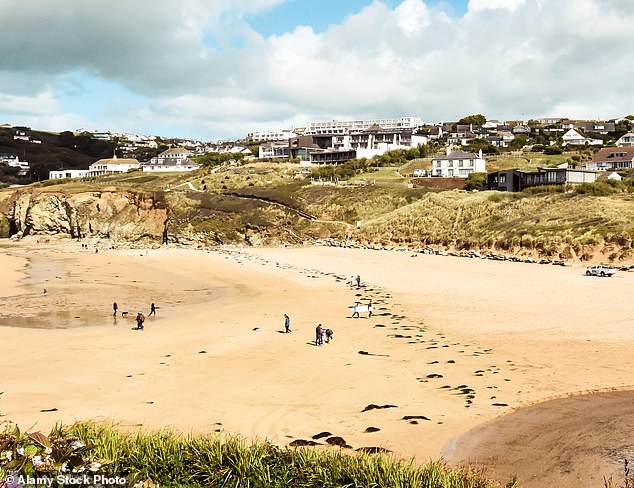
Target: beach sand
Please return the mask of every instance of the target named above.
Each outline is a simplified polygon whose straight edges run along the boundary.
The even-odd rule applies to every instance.
[[[632,455],[632,449],[610,434],[617,413],[622,426],[633,425],[621,406],[593,408],[597,433],[577,436],[593,455],[593,463],[567,448],[576,428],[589,429],[587,420],[560,422],[557,416],[543,414],[525,429],[567,432],[560,443],[550,441],[561,453],[518,441],[508,423],[526,407],[557,398],[592,406],[581,393],[620,391],[630,395],[634,357],[632,325],[627,303],[634,289],[634,275],[622,272],[611,278],[586,277],[582,266],[564,267],[435,256],[410,253],[314,247],[298,248],[225,248],[215,251],[181,249],[87,250],[71,240],[40,243],[27,239],[0,250],[0,266],[11,270],[0,287],[0,342],[3,374],[0,384],[0,413],[26,429],[46,431],[56,423],[85,419],[112,420],[126,427],[173,427],[180,431],[237,433],[283,445],[325,432],[342,437],[352,448],[381,447],[421,462],[444,456],[450,463],[485,462],[490,475],[504,482],[516,474],[525,486],[556,486],[539,483],[557,479],[559,487],[575,479],[578,486],[601,486],[603,478],[621,473],[620,456]],[[375,308],[373,317],[350,318],[349,304],[371,299]],[[147,315],[152,301],[159,307],[157,317],[147,317],[145,331],[130,330],[138,310]],[[334,341],[317,348],[313,343],[317,323],[334,330]],[[542,466],[541,459],[567,459],[536,477],[526,466]],[[358,290],[346,282],[358,273],[365,286]],[[292,334],[284,334],[284,312],[291,317]],[[129,316],[112,318],[113,301]],[[498,450],[506,442],[516,448]]]

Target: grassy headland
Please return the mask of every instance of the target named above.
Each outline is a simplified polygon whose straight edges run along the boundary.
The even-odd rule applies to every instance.
[[[124,191],[159,195],[169,208],[169,231],[175,241],[209,245],[224,243],[272,244],[305,242],[321,238],[349,239],[364,243],[394,244],[411,246],[430,245],[461,249],[495,250],[584,261],[594,260],[624,262],[631,260],[634,237],[634,207],[630,184],[609,185],[602,182],[575,188],[552,188],[516,194],[493,192],[436,191],[413,187],[412,180],[393,169],[372,170],[335,185],[314,185],[298,165],[253,163],[212,169],[204,168],[194,173],[182,174],[150,175],[137,172],[94,179],[39,183],[22,188],[19,192],[52,192],[68,194],[102,191]],[[14,190],[6,189],[0,196],[0,212],[7,214]]]

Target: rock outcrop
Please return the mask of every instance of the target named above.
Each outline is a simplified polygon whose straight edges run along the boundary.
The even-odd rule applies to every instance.
[[[166,234],[169,214],[167,205],[160,194],[148,194],[125,191],[96,191],[73,193],[66,193],[50,191],[38,191],[30,189],[3,193],[0,197],[0,230],[4,237],[50,234],[65,234],[73,238],[96,237],[132,241],[147,239],[161,242]]]

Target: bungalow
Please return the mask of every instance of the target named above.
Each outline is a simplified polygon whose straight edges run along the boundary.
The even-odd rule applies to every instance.
[[[615,123],[613,122],[593,121],[595,122],[583,122],[577,126],[581,128],[586,132],[591,132],[603,135],[610,133],[615,131]]]
[[[101,159],[90,165],[86,176],[100,176],[121,173],[125,173],[131,169],[140,168],[140,163],[135,159],[112,157],[114,158]]]
[[[446,155],[432,159],[432,175],[438,177],[456,177],[465,178],[474,172],[486,172],[486,162],[482,155],[481,149],[478,154],[470,153],[460,150],[453,150],[447,149]]]
[[[88,176],[88,170],[84,169],[68,169],[66,170],[57,170],[49,171],[49,179],[53,180],[57,179],[70,178],[80,178]]]
[[[575,129],[571,128],[562,136],[564,146],[569,145],[601,145],[605,142],[599,139],[587,138],[578,133]]]
[[[189,159],[193,154],[192,152],[184,148],[180,147],[181,148],[172,148],[162,152],[157,156],[153,158],[148,162],[143,164],[142,169],[143,172],[183,172],[193,171],[199,168],[200,166]]]
[[[634,146],[630,146],[628,147],[617,147],[601,148],[594,156],[592,162],[588,162],[586,165],[586,169],[591,170],[617,170],[632,169],[634,166]]]
[[[530,172],[517,169],[505,170],[487,174],[487,188],[493,190],[517,192],[529,187],[571,184],[591,183],[597,181],[597,173],[592,171],[563,167],[555,168],[540,168],[535,172]]]

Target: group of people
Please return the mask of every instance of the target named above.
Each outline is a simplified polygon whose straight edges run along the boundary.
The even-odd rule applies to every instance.
[[[333,333],[332,329],[328,328],[324,329],[321,323],[316,328],[316,332],[315,345],[319,346],[323,345],[325,335],[326,343],[329,343],[333,338],[334,333]]]
[[[322,324],[319,324],[316,329],[315,345],[320,346],[323,344],[325,336],[325,342],[328,343],[333,339],[334,333],[332,329],[323,327]],[[290,318],[287,314],[284,314],[284,321],[285,333],[293,332],[290,327],[291,323]]]
[[[143,330],[144,326],[143,324],[146,318],[142,312],[138,312],[135,318],[137,325],[136,327],[133,327],[133,330]],[[150,307],[150,311],[148,316],[152,316],[152,315],[156,316],[156,306],[154,302],[152,302]],[[119,309],[118,303],[115,301],[113,304],[113,317],[116,317]],[[128,314],[126,312],[121,312],[122,317]]]
[[[350,285],[351,287],[355,287],[355,285],[357,289],[360,289],[362,285],[360,275],[355,276],[357,277],[351,276],[350,279]]]

